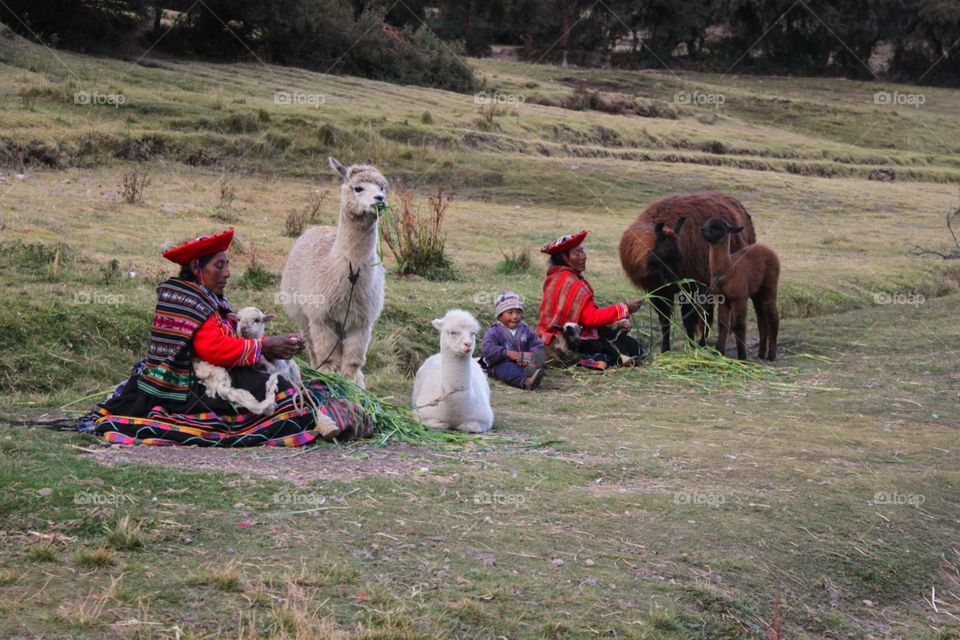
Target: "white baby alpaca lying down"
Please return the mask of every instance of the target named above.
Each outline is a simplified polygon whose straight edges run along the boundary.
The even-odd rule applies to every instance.
[[[476,336],[480,326],[471,314],[462,310],[454,309],[448,311],[443,318],[433,320],[432,325],[440,331],[441,352],[429,357],[417,372],[413,393],[413,403],[422,422],[428,427],[454,429],[470,432],[484,432],[490,430],[493,424],[493,413],[490,403],[490,388],[486,374],[472,356],[475,348]]]

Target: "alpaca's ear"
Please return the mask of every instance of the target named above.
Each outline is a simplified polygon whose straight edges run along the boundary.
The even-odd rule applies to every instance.
[[[728,229],[729,233],[734,234],[741,232],[745,228],[742,226],[738,227],[728,226]]]
[[[373,160],[372,158],[368,158],[365,163],[367,165],[372,166],[373,164]]]
[[[265,315],[263,321],[265,322],[269,322],[274,321],[276,317],[275,314],[270,313],[272,314],[269,314]]]
[[[675,234],[679,234],[681,229],[686,221],[686,217],[681,217],[676,220],[674,225],[673,230]]]
[[[657,239],[661,240],[665,237],[663,233],[664,223],[659,221],[655,226],[654,230]]]
[[[228,319],[229,319],[235,322],[238,322],[238,317],[236,313],[228,313],[227,315]]]
[[[439,331],[442,331],[444,323],[442,318],[437,318],[439,319],[434,319],[432,322],[432,326]]]
[[[330,156],[329,159],[330,167],[339,173],[345,181],[347,177],[348,168],[342,164],[342,163],[332,156]]]

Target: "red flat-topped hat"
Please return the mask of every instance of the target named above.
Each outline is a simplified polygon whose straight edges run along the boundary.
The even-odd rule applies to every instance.
[[[218,234],[198,237],[163,252],[163,257],[177,264],[184,265],[195,259],[227,250],[231,244],[235,230],[231,228]]]
[[[552,255],[569,251],[581,244],[590,231],[584,230],[576,234],[563,236],[551,243],[541,248],[540,251],[543,253]]]

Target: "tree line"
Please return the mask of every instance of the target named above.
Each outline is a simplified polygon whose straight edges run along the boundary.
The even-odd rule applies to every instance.
[[[597,0],[255,0],[49,0],[8,0],[0,10],[0,20],[19,33],[58,46],[87,50],[115,49],[121,43],[150,46],[162,35],[158,48],[169,53],[225,60],[258,58],[265,61],[469,92],[476,82],[461,56],[490,56],[495,45],[512,45],[520,57],[531,61],[630,68],[682,68],[724,72],[843,76],[860,79],[878,78],[928,84],[960,84],[960,2],[954,0]]]

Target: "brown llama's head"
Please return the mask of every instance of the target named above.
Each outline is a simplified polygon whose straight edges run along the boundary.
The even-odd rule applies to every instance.
[[[714,244],[721,241],[729,235],[740,233],[745,228],[742,226],[734,226],[721,218],[715,217],[708,220],[700,229],[701,236],[710,244]]]
[[[667,226],[662,222],[658,222],[654,228],[655,243],[648,259],[649,272],[658,274],[662,284],[675,281],[680,279],[678,273],[683,254],[680,246],[679,233],[685,222],[687,217],[679,217],[675,222],[672,228]]]

